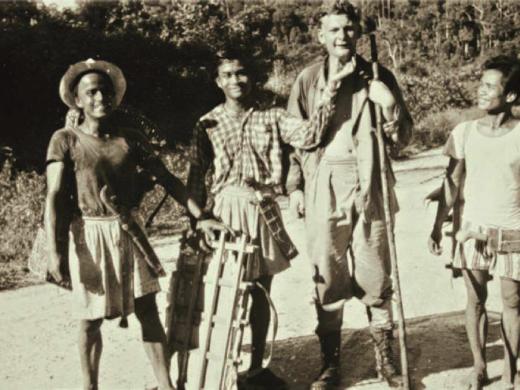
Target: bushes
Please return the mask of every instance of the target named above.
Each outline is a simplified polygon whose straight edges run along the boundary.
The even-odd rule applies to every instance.
[[[178,141],[187,142],[196,119],[213,107],[222,97],[214,84],[212,69],[214,52],[226,45],[240,46],[259,61],[255,73],[260,84],[266,81],[275,52],[269,33],[272,27],[269,8],[250,6],[229,18],[221,7],[204,1],[182,3],[178,2],[147,5],[142,2],[131,1],[122,3],[104,2],[84,2],[76,12],[58,13],[31,2],[0,2],[0,49],[4,55],[0,63],[1,102],[0,115],[4,129],[0,136],[0,146],[7,145],[13,148],[20,168],[43,170],[44,154],[49,138],[53,131],[63,126],[63,120],[66,108],[58,97],[58,85],[60,78],[70,64],[89,58],[102,58],[120,65],[127,78],[128,88],[124,103],[139,110],[156,124],[161,137],[172,147]]]
[[[3,237],[0,241],[0,290],[20,284],[21,280],[25,278],[26,261],[32,245],[38,226],[41,226],[44,201],[45,179],[33,172],[23,172],[13,175],[12,162],[8,160],[0,172],[0,237]]]
[[[483,115],[482,111],[475,108],[469,108],[467,109],[448,109],[444,111],[430,114],[416,124],[410,145],[407,149],[408,152],[414,152],[444,145],[449,135],[456,125],[462,122],[475,119]]]

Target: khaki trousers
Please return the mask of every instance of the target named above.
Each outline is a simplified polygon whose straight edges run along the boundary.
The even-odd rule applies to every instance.
[[[307,248],[314,275],[318,321],[317,333],[322,334],[341,329],[343,316],[343,308],[330,312],[324,312],[321,306],[354,296],[360,299],[367,307],[367,312],[371,326],[390,329],[392,325],[391,308],[390,300],[392,292],[390,274],[390,264],[385,225],[381,220],[366,222],[356,206],[356,198],[359,192],[355,157],[339,161],[331,161],[324,158],[320,162],[312,180],[308,181],[305,189]],[[351,261],[350,265],[346,254],[350,247]]]

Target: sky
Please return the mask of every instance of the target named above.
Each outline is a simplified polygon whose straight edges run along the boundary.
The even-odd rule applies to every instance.
[[[43,3],[47,4],[45,5],[56,4],[60,10],[66,7],[69,8],[74,8],[77,6],[76,1],[77,0],[43,0]]]

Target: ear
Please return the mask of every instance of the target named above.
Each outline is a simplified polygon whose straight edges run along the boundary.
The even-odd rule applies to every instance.
[[[76,93],[74,94],[76,106],[79,108],[83,108],[83,104],[82,103],[78,97]]]
[[[320,27],[318,31],[318,40],[320,43],[321,44],[325,44],[325,40],[324,33],[322,29],[322,27]]]
[[[222,88],[221,82],[219,77],[218,75],[215,79],[215,82],[219,89],[223,89]]]
[[[506,102],[509,104],[513,103],[517,100],[518,96],[519,95],[515,92],[509,92],[506,96]]]

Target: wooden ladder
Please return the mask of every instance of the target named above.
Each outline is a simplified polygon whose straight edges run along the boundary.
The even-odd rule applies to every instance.
[[[201,253],[191,259],[180,257],[176,276],[172,278],[169,295],[170,299],[167,320],[167,334],[170,346],[178,352],[179,373],[176,388],[194,390],[211,389],[228,390],[236,388],[238,367],[241,363],[240,356],[244,329],[247,325],[250,282],[245,281],[249,258],[258,247],[250,243],[247,234],[233,238],[226,234],[222,234],[214,246],[214,251],[209,261]],[[192,367],[188,377],[188,356]],[[189,353],[190,349],[198,345],[198,349]],[[203,311],[197,319],[197,311]],[[200,334],[193,331],[196,326]]]

